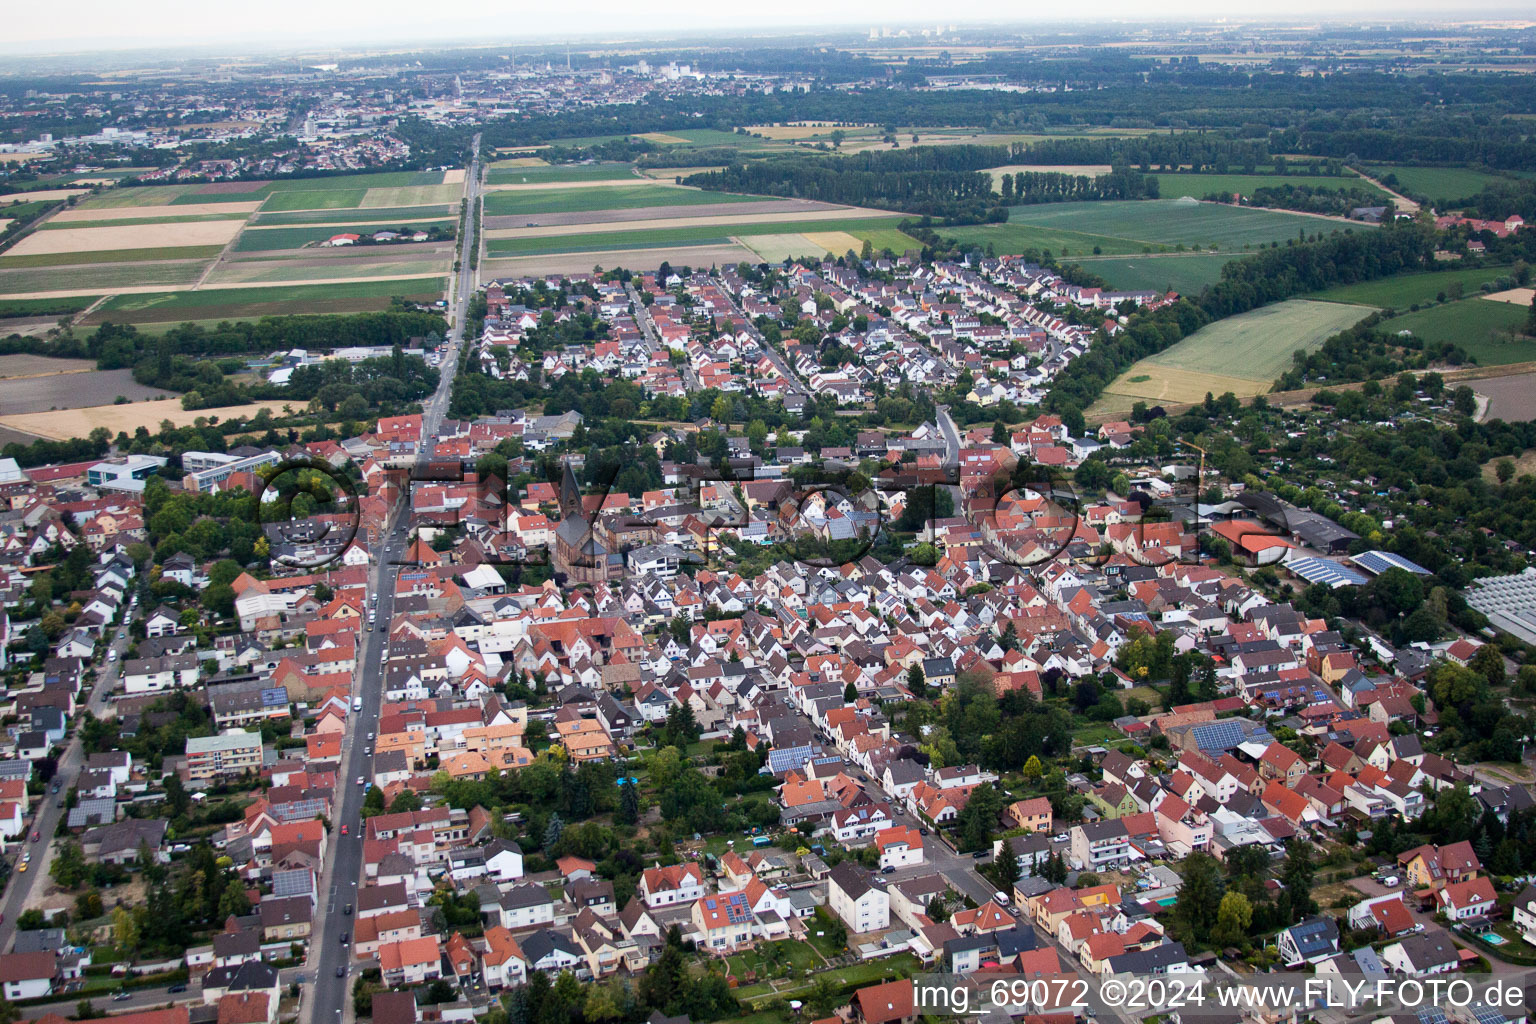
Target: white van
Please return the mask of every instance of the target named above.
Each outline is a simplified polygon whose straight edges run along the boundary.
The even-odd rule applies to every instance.
[[[1008,894],[1001,891],[996,891],[992,899],[1001,906],[1008,906],[1011,902]]]
[[[354,712],[361,712],[363,709],[363,704],[360,698],[355,698],[352,707]]]

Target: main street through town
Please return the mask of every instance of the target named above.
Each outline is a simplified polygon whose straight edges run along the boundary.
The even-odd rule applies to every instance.
[[[352,1019],[350,992],[353,977],[352,930],[363,867],[362,806],[371,772],[373,736],[377,731],[383,695],[382,667],[393,610],[394,582],[409,543],[409,490],[403,489],[401,502],[392,513],[381,550],[376,552],[369,586],[370,600],[377,602],[376,629],[364,633],[354,694],[363,707],[354,713],[344,740],[331,820],[330,847],[311,935],[301,1020],[305,1024],[329,1024]],[[468,303],[477,286],[476,262],[469,256],[479,244],[478,227],[472,215],[466,220],[463,250],[438,388],[425,405],[417,464],[423,463],[447,411],[463,339]],[[479,136],[472,143],[475,153],[466,176],[466,196],[471,214],[480,188]]]

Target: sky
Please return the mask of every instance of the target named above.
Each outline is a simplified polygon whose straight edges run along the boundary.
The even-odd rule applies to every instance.
[[[871,26],[979,22],[1012,23],[1062,15],[1060,6],[987,0],[952,0],[937,6],[929,0],[890,0],[828,3],[824,0],[779,0],[767,5],[739,5],[710,0],[571,0],[559,3],[425,3],[420,0],[266,0],[257,4],[194,0],[71,0],[69,4],[20,3],[8,6],[0,52],[32,54],[187,45],[253,49],[310,44],[329,48],[387,43],[544,41],[705,30],[775,33],[833,25],[866,30]],[[1507,0],[1476,0],[1460,7],[1436,0],[1252,0],[1235,7],[1229,0],[1166,0],[1152,12],[1143,0],[1086,0],[1069,8],[1080,18],[1200,18],[1273,16],[1291,20],[1316,16],[1337,20],[1416,17],[1462,19],[1500,14],[1529,17],[1529,5]]]

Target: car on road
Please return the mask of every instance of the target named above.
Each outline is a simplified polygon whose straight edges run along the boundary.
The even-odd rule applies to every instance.
[[[23,863],[29,863],[32,858],[32,852],[28,850],[24,852]]]
[[[113,993],[112,997],[112,1001],[124,1001],[132,998],[132,993],[125,990],[120,990]]]
[[[336,969],[336,977],[343,978],[346,976],[346,965],[338,965]]]
[[[366,784],[366,780],[364,776],[359,776],[356,781],[356,785],[362,786]]]
[[[53,780],[51,787],[51,792],[56,794],[60,791],[61,783],[57,780]]]
[[[38,842],[40,839],[40,831],[34,830],[31,834],[31,842]]]
[[[344,905],[344,915],[351,915],[353,911],[353,906],[350,902]]]
[[[19,872],[24,873],[28,871],[29,865],[27,861],[24,861],[19,865],[18,870]]]
[[[895,872],[896,868],[889,865],[881,869],[881,874],[891,874]]]
[[[367,740],[371,742],[375,739],[375,735],[372,731],[367,734]]]
[[[118,640],[126,640],[126,632],[120,632],[118,635]]]
[[[167,993],[174,994],[183,993],[187,991],[188,987],[185,983],[171,986],[167,989]]]
[[[349,942],[349,933],[344,931],[340,935],[340,941],[341,945],[346,946]]]
[[[341,835],[345,836],[349,834],[349,825],[343,824],[340,831]]]

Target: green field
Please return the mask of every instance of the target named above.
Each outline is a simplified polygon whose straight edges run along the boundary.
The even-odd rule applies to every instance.
[[[484,216],[498,216],[593,211],[670,206],[685,206],[776,201],[769,197],[637,183],[624,186],[493,192],[486,194],[483,205]]]
[[[954,239],[964,246],[986,249],[990,247],[997,255],[1019,255],[1032,249],[1058,256],[1082,256],[1096,253],[1117,255],[1139,253],[1148,246],[1139,241],[1058,228],[1023,224],[1008,223],[997,225],[978,225],[938,228],[942,237]]]
[[[0,256],[0,270],[25,267],[80,266],[95,264],[216,258],[224,247],[216,246],[200,246],[111,250],[69,253],[55,253]]]
[[[1440,293],[1459,282],[1467,295],[1478,292],[1482,284],[1510,274],[1509,267],[1478,267],[1397,275],[1372,281],[1339,286],[1307,296],[1313,299],[1364,304],[1405,311],[1411,304],[1436,302]]]
[[[347,209],[358,207],[366,194],[366,189],[357,188],[353,189],[301,190],[274,192],[262,205],[261,210],[265,212]]]
[[[890,221],[872,218],[846,220],[806,221],[756,224],[752,223],[712,224],[672,228],[646,229],[643,222],[637,222],[634,230],[609,230],[587,233],[487,239],[487,256],[500,257],[644,248],[681,244],[724,244],[732,236],[844,231],[855,233],[861,229],[889,227]]]
[[[266,192],[341,190],[397,187],[440,184],[443,179],[443,171],[399,171],[340,175],[316,177],[278,179],[267,183]]]
[[[403,227],[426,229],[436,226],[452,230],[457,223],[448,219],[422,222],[395,222],[345,226],[313,227],[287,227],[252,229],[243,231],[232,252],[250,252],[295,249],[322,242],[336,235],[350,233],[367,235],[377,231]],[[402,248],[415,243],[401,243],[395,248]]]
[[[361,207],[348,216],[383,222],[405,222],[431,220],[452,217],[457,213],[454,207],[447,205],[382,208]],[[252,219],[252,226],[302,225],[316,223],[331,223],[337,221],[337,215],[330,210],[309,210],[272,213],[258,212]]]
[[[524,167],[520,166],[499,167],[494,164],[487,170],[486,183],[490,185],[591,180],[619,179],[635,177],[632,167],[629,163],[608,162],[604,163]]]
[[[1028,225],[1118,238],[1147,247],[1183,245],[1234,249],[1297,237],[1298,233],[1326,233],[1345,227],[1335,222],[1291,213],[1174,199],[1170,200],[1093,202],[1046,204],[1010,208],[1010,225]],[[1362,225],[1355,230],[1373,230]]]
[[[162,186],[137,186],[126,188],[117,188],[78,198],[77,207],[87,209],[102,209],[144,206],[160,206],[169,205],[178,198],[191,192],[195,186],[183,185],[166,185]],[[251,199],[260,197],[252,194]]]
[[[117,227],[141,225],[233,220],[242,221],[248,219],[245,213],[224,213],[175,216],[171,215],[159,217],[152,216],[91,221],[73,221],[61,222],[55,219],[39,225],[39,231],[102,227]]]
[[[302,285],[262,288],[229,288],[114,296],[87,319],[92,322],[107,320],[122,323],[178,322],[195,319],[219,319],[283,314],[347,312],[386,308],[392,296],[406,296],[423,302],[440,299],[445,281],[441,275],[400,281],[367,281],[325,285]]]
[[[101,296],[88,295],[48,299],[0,299],[0,318],[38,317],[43,316],[66,315],[79,312],[87,308]]]
[[[1371,307],[1290,299],[1211,323],[1163,352],[1138,361],[1105,388],[1105,393],[1086,414],[1093,421],[1124,416],[1137,400],[1155,405],[1200,402],[1207,393],[1219,395],[1229,391],[1243,398],[1269,391],[1275,378],[1291,366],[1294,351],[1315,349],[1327,338],[1371,314]]]
[[[1434,203],[1441,205],[1451,204],[1474,196],[1489,184],[1508,179],[1503,176],[1467,168],[1445,167],[1417,167],[1397,165],[1370,165],[1363,169],[1379,180],[1389,174],[1395,175],[1400,191],[1417,196],[1426,196]]]
[[[244,192],[212,192],[208,193],[186,192],[172,199],[168,205],[174,206],[179,205],[258,202],[266,195],[265,189],[257,188]]]
[[[151,285],[172,286],[190,284],[196,281],[206,267],[205,261],[190,261],[179,262],[103,264],[90,267],[87,281],[81,281],[73,275],[50,269],[32,269],[0,270],[0,294],[10,294],[70,290],[74,288],[110,290],[114,288]]]
[[[22,202],[4,206],[0,206],[0,219],[20,219],[41,211],[58,204],[59,200],[53,201],[34,201]]]
[[[1383,328],[1389,331],[1407,330],[1428,342],[1451,342],[1459,345],[1481,365],[1497,365],[1536,360],[1536,340],[1512,335],[1525,323],[1529,307],[1514,304],[1487,300],[1479,297],[1466,299],[1395,317],[1385,322]]]
[[[899,256],[908,249],[922,249],[922,243],[894,227],[878,227],[852,230],[849,233],[860,239],[869,241],[877,253],[889,249]]]
[[[1113,289],[1134,291],[1171,289],[1185,295],[1197,296],[1206,286],[1219,280],[1222,266],[1242,257],[1240,253],[1202,253],[1149,256],[1099,258],[1089,257],[1079,261],[1084,269],[1103,278]]]
[[[1314,175],[1230,174],[1157,173],[1161,198],[1174,199],[1187,195],[1198,199],[1213,193],[1237,193],[1248,197],[1258,188],[1275,188],[1290,185],[1337,190],[1353,188],[1384,197],[1385,193],[1374,185],[1353,175],[1335,176]]]

